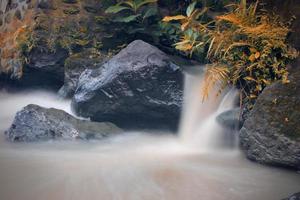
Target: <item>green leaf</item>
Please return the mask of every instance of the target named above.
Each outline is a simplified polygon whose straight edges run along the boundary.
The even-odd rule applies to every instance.
[[[195,1],[189,5],[186,11],[186,14],[188,17],[191,16],[191,15],[195,8],[197,1]]]
[[[84,40],[78,39],[77,40],[76,38],[75,43],[81,46],[87,46],[85,45],[90,44],[88,43],[91,41],[87,40],[82,39]]]
[[[111,6],[105,10],[105,13],[114,13],[115,14],[123,10],[128,10],[129,8],[125,6],[115,5],[116,6]]]
[[[136,14],[138,15],[131,15],[127,17],[119,17],[114,20],[115,22],[119,22],[128,23],[136,20],[140,15],[141,14]]]
[[[130,6],[131,9],[134,9],[135,7],[135,3],[134,3],[131,1],[126,1],[119,3],[121,4],[125,4],[129,6]]]
[[[143,17],[143,19],[149,18],[149,17],[157,15],[158,11],[156,7],[152,7],[148,9],[147,10],[145,13]]]

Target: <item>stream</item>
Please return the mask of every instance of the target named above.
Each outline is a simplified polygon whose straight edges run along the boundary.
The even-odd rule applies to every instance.
[[[300,174],[293,171],[261,165],[247,160],[235,142],[227,143],[221,127],[215,123],[216,114],[225,109],[233,107],[234,91],[229,90],[227,94],[221,96],[217,103],[208,100],[208,105],[199,105],[188,100],[188,105],[195,109],[190,109],[185,106],[182,123],[179,135],[169,133],[153,134],[138,132],[129,132],[100,141],[53,141],[33,143],[12,143],[5,140],[4,132],[10,125],[16,112],[25,106],[31,103],[47,107],[54,107],[70,113],[70,102],[61,100],[53,93],[42,91],[35,91],[11,94],[4,91],[0,92],[0,183],[0,200],[7,200],[111,200],[266,200],[279,200],[299,191],[300,187]],[[236,136],[229,135],[230,140],[236,140]],[[196,86],[193,91],[199,90]],[[192,110],[196,110],[193,115]]]

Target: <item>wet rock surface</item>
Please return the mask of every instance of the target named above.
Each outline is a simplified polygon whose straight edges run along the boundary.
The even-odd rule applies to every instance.
[[[93,50],[86,50],[86,51],[79,53],[73,55],[66,59],[65,64],[64,71],[64,85],[60,88],[59,92],[59,96],[63,97],[64,98],[70,98],[74,95],[79,77],[84,70],[87,69],[94,69],[101,66],[101,64],[105,62],[108,58],[108,55],[104,54],[105,53],[100,54],[96,54],[91,51]]]
[[[41,107],[37,105],[30,104],[17,113],[13,122],[11,126],[5,133],[8,140],[18,142],[29,142],[50,140],[57,139],[65,140],[84,139],[101,139],[110,135],[112,135],[122,132],[118,127],[111,123],[107,122],[100,123],[77,119],[72,116],[64,111],[52,108],[49,109]]]
[[[290,83],[288,84],[282,84],[279,82],[273,84],[265,89],[258,99],[248,118],[245,122],[240,132],[240,138],[241,144],[245,151],[249,159],[254,160],[261,163],[285,167],[300,168],[300,125],[299,121],[300,117],[300,71],[296,71],[291,73],[289,77]]]
[[[140,40],[136,40],[130,44],[101,67],[94,70],[85,70],[79,80],[77,89],[73,98],[72,105],[73,109],[79,116],[88,117],[95,121],[111,121],[123,127],[142,127],[151,128],[157,126],[176,127],[178,123],[181,109],[183,77],[181,68],[172,62],[172,60],[164,53],[155,47]]]

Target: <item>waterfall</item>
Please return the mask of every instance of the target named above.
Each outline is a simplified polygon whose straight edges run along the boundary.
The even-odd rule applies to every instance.
[[[203,83],[203,74],[198,75],[186,73],[185,77],[184,98],[182,118],[181,122],[179,135],[185,144],[198,148],[203,151],[209,151],[218,149],[222,149],[230,147],[236,147],[237,145],[236,137],[233,130],[229,130],[221,125],[216,121],[216,117],[223,112],[232,109],[236,107],[237,92],[236,89],[226,88],[220,95],[216,96],[214,90],[203,102],[201,90]]]

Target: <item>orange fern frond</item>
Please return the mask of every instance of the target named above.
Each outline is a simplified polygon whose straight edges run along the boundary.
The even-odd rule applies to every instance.
[[[208,95],[213,91],[211,90],[217,89],[216,95],[220,95],[219,94],[224,88],[227,84],[229,79],[229,72],[228,67],[224,66],[220,66],[215,64],[213,65],[207,66],[207,68],[205,72],[203,84],[201,94],[202,92],[202,100],[205,101],[208,97]]]

